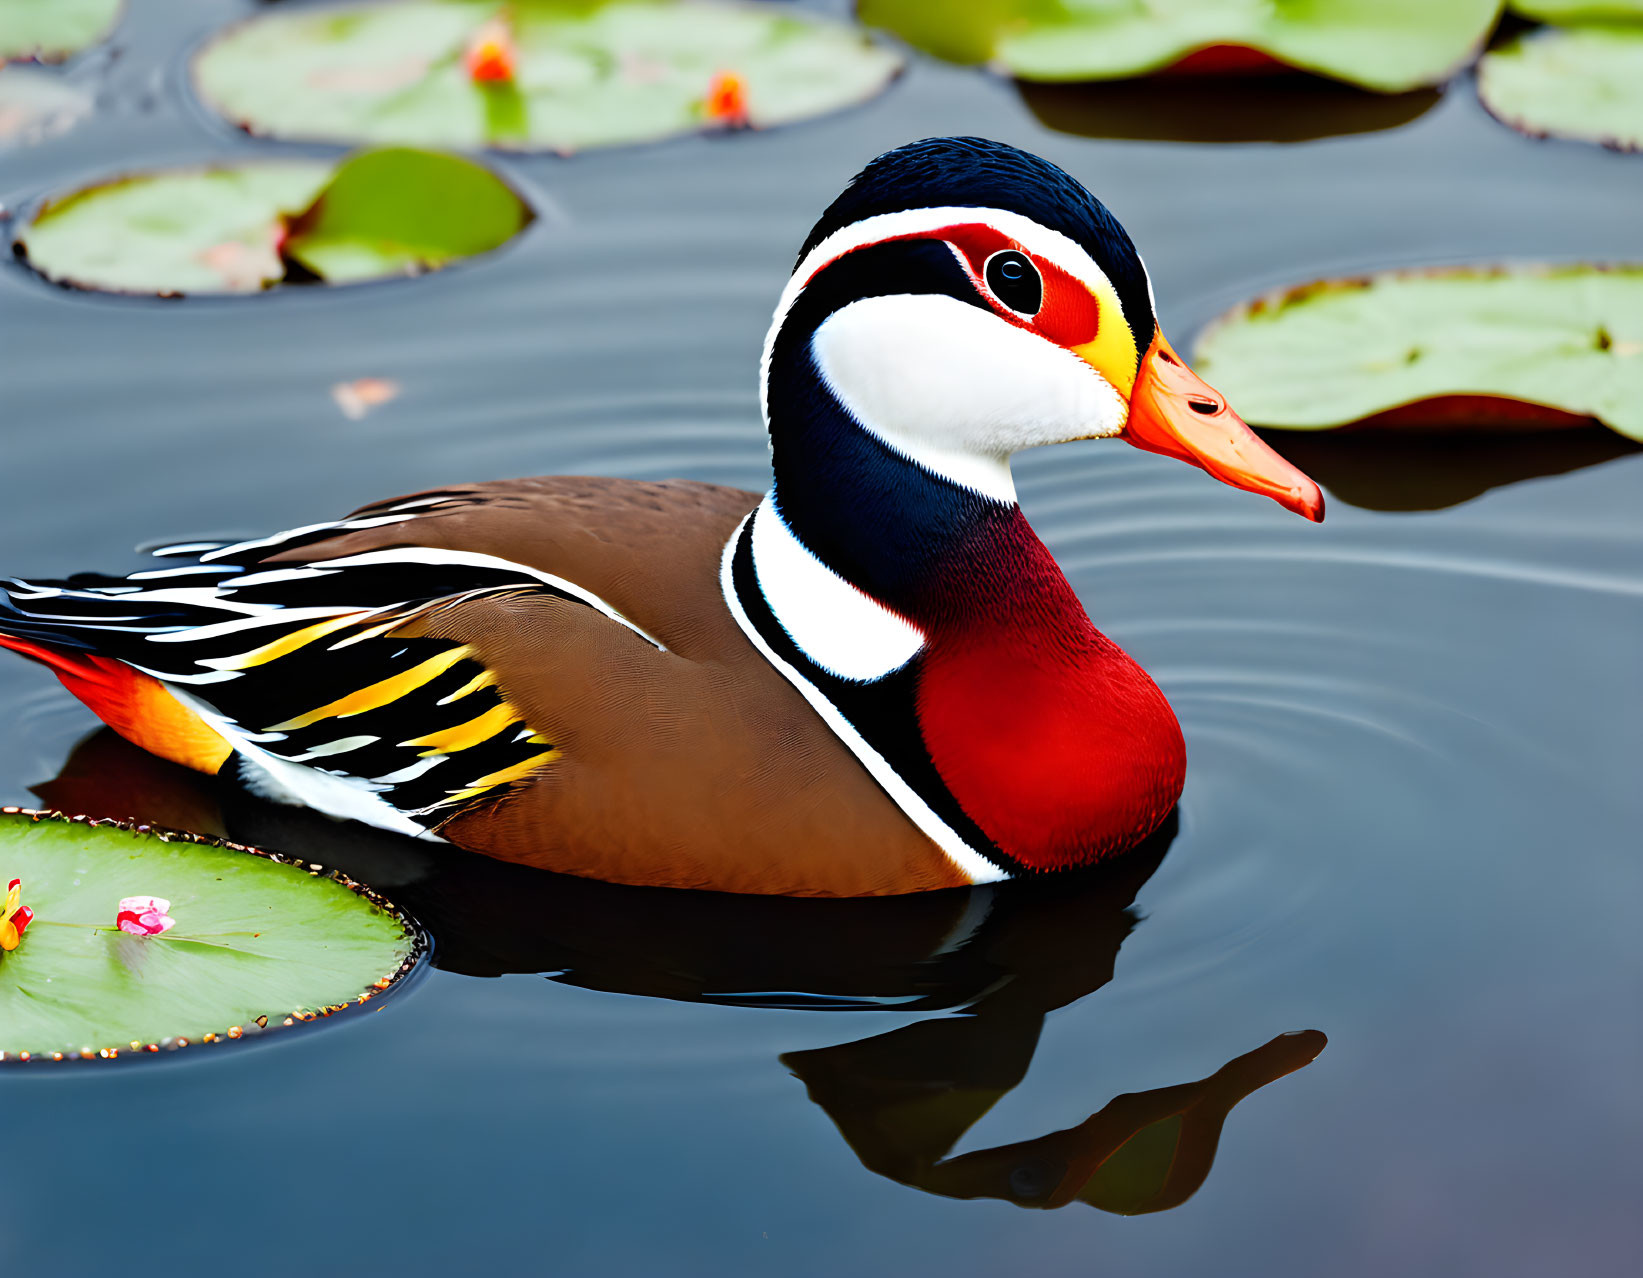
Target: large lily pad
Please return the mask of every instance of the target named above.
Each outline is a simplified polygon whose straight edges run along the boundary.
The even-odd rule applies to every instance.
[[[967,0],[935,6],[924,0],[860,0],[857,13],[868,24],[885,27],[939,56],[962,62],[991,62],[1018,78],[1047,81],[1094,80],[1140,76],[1174,67],[1207,71],[1239,71],[1281,64],[1389,93],[1441,83],[1475,54],[1499,17],[1500,0],[1312,0],[1308,3],[1274,3],[1270,0]]]
[[[0,1061],[105,1057],[211,1043],[313,1020],[371,1000],[413,970],[422,952],[421,936],[403,916],[359,885],[322,868],[193,835],[163,834],[141,827],[6,809],[0,812],[0,877],[21,879],[22,901],[35,915],[16,948],[0,957]],[[120,901],[133,894],[166,898],[175,925],[158,935],[132,935],[114,926]]]
[[[166,295],[256,292],[296,275],[335,283],[424,271],[501,246],[531,219],[529,208],[500,178],[467,160],[437,153],[395,148],[356,155],[338,165],[281,162],[151,174],[100,184],[49,201],[17,237],[27,261],[46,277],[81,288]]]
[[[773,5],[645,0],[411,0],[407,3],[273,10],[229,29],[196,55],[193,76],[206,103],[254,134],[294,139],[562,151],[653,140],[726,125],[774,126],[853,105],[880,92],[900,68],[900,57],[855,30]],[[506,56],[475,69],[476,41],[506,45]]]
[[[42,61],[58,61],[104,38],[118,20],[123,0],[0,0],[0,61],[34,59]]]
[[[1632,439],[1643,440],[1643,266],[1474,268],[1405,273],[1309,285],[1259,299],[1223,316],[1197,342],[1194,364],[1252,424],[1298,430],[1329,429],[1378,417],[1394,425],[1573,426],[1595,418]]]
[[[1535,136],[1553,136],[1597,143],[1621,150],[1643,150],[1643,25],[1612,24],[1535,31],[1487,54],[1480,62],[1477,77],[1479,95],[1490,113],[1517,130]]]

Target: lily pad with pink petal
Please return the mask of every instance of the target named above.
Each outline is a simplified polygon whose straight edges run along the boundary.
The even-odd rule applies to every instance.
[[[394,907],[344,876],[314,865],[199,836],[162,833],[142,827],[7,809],[0,812],[0,880],[21,879],[21,900],[34,914],[16,949],[0,955],[0,1063],[119,1057],[215,1045],[305,1023],[351,1008],[366,1008],[416,968],[424,949],[418,929]],[[136,896],[163,898],[175,925],[155,935],[137,935],[116,926],[122,900]]]

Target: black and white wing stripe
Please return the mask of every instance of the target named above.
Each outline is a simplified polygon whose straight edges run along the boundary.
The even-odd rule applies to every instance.
[[[56,646],[116,659],[159,680],[242,756],[247,781],[270,796],[426,838],[474,804],[552,763],[555,744],[523,720],[471,646],[429,635],[429,621],[445,610],[480,599],[540,592],[593,608],[654,644],[655,640],[587,591],[553,575],[484,554],[405,545],[317,561],[267,563],[267,558],[360,529],[413,520],[420,514],[464,499],[457,493],[370,509],[348,520],[239,544],[189,543],[159,548],[156,555],[177,562],[122,578],[84,575],[58,583],[2,582],[5,629]]]

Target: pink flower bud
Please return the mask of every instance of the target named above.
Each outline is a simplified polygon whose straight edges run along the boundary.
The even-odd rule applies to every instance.
[[[168,900],[151,896],[132,896],[120,900],[116,923],[120,930],[134,935],[149,936],[158,935],[175,926],[175,921],[167,912],[171,906]]]

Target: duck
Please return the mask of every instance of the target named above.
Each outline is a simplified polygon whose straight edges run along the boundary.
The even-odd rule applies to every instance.
[[[777,303],[759,369],[773,483],[764,494],[698,482],[554,476],[453,485],[374,502],[343,518],[249,540],[179,542],[155,549],[156,567],[56,580],[0,578],[0,645],[44,665],[99,718],[141,749],[275,801],[539,869],[623,884],[770,895],[856,897],[956,888],[1089,867],[1133,848],[1166,821],[1183,789],[1187,752],[1176,716],[1150,676],[1095,626],[1016,499],[1009,459],[1027,447],[1112,439],[1181,460],[1316,522],[1324,515],[1320,488],[1258,437],[1175,352],[1159,329],[1148,272],[1124,227],[1079,181],[1043,158],[992,139],[944,136],[903,145],[871,160],[815,222]]]

